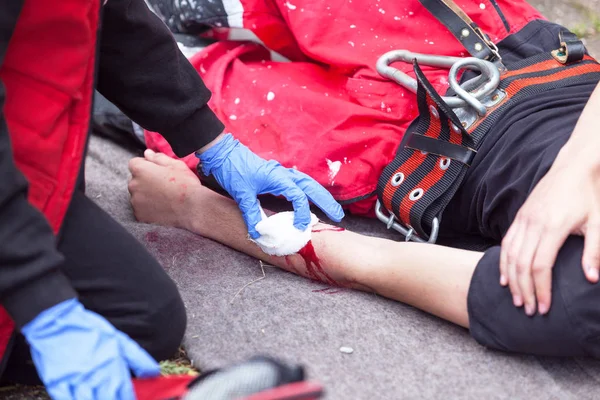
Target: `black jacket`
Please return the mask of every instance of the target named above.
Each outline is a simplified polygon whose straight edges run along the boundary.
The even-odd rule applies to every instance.
[[[180,51],[167,26],[147,8],[144,0],[109,0],[103,8],[103,16],[99,39],[100,48],[97,75],[97,90],[145,129],[161,133],[180,157],[189,154],[208,144],[221,133],[224,127],[207,105],[211,93],[205,86],[195,70]],[[57,251],[56,240],[44,216],[27,201],[27,182],[14,163],[7,127],[2,113],[5,97],[4,86],[0,83],[0,302],[19,326],[26,324],[40,312],[77,294],[61,270],[64,257]],[[0,1],[0,66],[3,60],[24,0]]]

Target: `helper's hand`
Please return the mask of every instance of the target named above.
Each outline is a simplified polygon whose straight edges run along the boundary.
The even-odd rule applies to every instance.
[[[135,395],[131,380],[130,369],[139,377],[157,376],[161,372],[155,360],[133,340],[121,332],[117,331],[109,322],[97,314],[87,310],[75,299],[71,299],[57,305],[41,313],[21,329],[30,346],[32,357],[40,377],[53,400],[135,400]]]
[[[254,240],[260,236],[255,229],[256,224],[262,219],[257,196],[261,194],[283,195],[288,201],[292,202],[295,211],[294,226],[300,230],[305,230],[311,221],[309,200],[323,210],[328,217],[337,222],[343,218],[344,214],[342,208],[334,199],[328,191],[307,175],[293,169],[285,168],[275,161],[267,161],[259,157],[238,141],[230,134],[226,134],[224,138],[202,153],[197,155],[201,162],[203,171],[206,175],[212,174],[223,188],[234,198],[241,210],[250,235]]]
[[[552,269],[558,252],[570,234],[585,235],[585,240],[582,264],[584,272],[588,280],[593,283],[598,282],[598,272],[600,265],[600,174],[594,165],[588,164],[589,160],[560,154],[544,178],[541,179],[517,214],[502,243],[500,267],[500,283],[504,286],[509,285],[515,307],[524,306],[527,315],[533,315],[536,311],[536,300],[539,313],[544,314],[548,312],[551,302]]]

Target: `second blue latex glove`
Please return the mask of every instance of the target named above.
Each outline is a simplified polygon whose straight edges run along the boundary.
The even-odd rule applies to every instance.
[[[151,377],[160,374],[159,365],[150,355],[128,336],[114,328],[106,319],[95,313],[85,309],[77,299],[70,299],[40,313],[37,317],[22,328],[22,332],[29,343],[33,360],[39,375],[49,394],[55,400],[136,400],[131,378],[130,369],[139,377]]]
[[[309,201],[315,204],[333,221],[338,222],[345,216],[341,207],[327,190],[307,175],[296,170],[286,168],[274,160],[267,161],[259,157],[233,137],[230,133],[202,154],[197,155],[201,162],[204,175],[213,175],[218,182],[234,199],[238,204],[251,237],[255,239],[260,236],[255,229],[256,224],[261,221],[262,217],[257,196],[263,194],[282,195],[293,204],[295,214],[294,225],[299,230],[306,230],[311,221]]]

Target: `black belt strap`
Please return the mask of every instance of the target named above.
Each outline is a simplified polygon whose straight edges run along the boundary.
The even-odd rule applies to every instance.
[[[468,166],[470,166],[477,152],[477,151],[465,146],[455,144],[445,141],[432,138],[421,134],[413,133],[409,137],[405,147],[444,157],[458,161]]]
[[[497,48],[491,40],[467,14],[452,0],[419,0],[421,4],[447,28],[463,45],[468,52],[474,57],[494,62],[500,60],[500,56]],[[564,30],[559,33],[560,49],[553,51],[552,54],[555,59],[563,64],[568,64],[582,60],[586,53],[586,49],[583,43],[576,35],[569,31]],[[503,15],[500,14],[507,29],[508,25]]]
[[[421,4],[443,24],[447,27],[450,32],[458,39],[472,56],[478,58],[493,61],[499,57],[495,46],[486,35],[481,30],[462,9],[451,0],[419,0]]]
[[[406,141],[401,144],[392,162],[385,167],[378,182],[377,193],[381,205],[394,215],[399,224],[408,230],[412,229],[421,240],[430,240],[430,233],[436,233],[444,211],[458,189],[485,138],[499,120],[525,99],[543,92],[577,84],[590,83],[596,84],[600,78],[600,64],[590,58],[563,66],[548,53],[542,53],[514,65],[508,74],[503,77],[497,89],[506,95],[476,124],[471,125],[468,132],[460,123],[458,117],[435,90],[415,61],[414,70],[418,84],[417,93],[418,117],[406,132]]]

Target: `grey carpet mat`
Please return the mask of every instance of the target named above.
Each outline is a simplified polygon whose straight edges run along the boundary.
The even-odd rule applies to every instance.
[[[132,154],[102,139],[92,138],[87,165],[87,194],[149,248],[177,283],[184,299],[189,316],[188,328],[184,344],[195,365],[202,369],[221,367],[257,354],[270,354],[288,361],[303,363],[308,369],[309,378],[321,381],[326,387],[328,399],[596,399],[600,397],[600,362],[588,359],[554,359],[508,355],[490,351],[476,344],[466,331],[408,306],[373,295],[347,290],[323,290],[327,287],[274,268],[265,268],[266,278],[246,288],[234,300],[234,295],[247,283],[262,276],[258,261],[212,241],[181,230],[138,223],[133,218],[127,190],[127,163]],[[350,229],[370,235],[390,235],[379,222],[348,217],[346,223]],[[339,352],[343,345],[355,350],[350,354]]]

